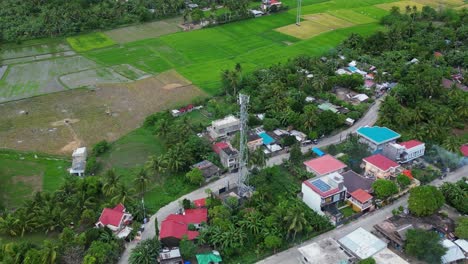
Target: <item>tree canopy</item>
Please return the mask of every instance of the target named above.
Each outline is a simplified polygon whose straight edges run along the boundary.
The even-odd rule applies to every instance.
[[[398,193],[398,188],[396,184],[392,181],[384,179],[378,179],[371,185],[374,190],[376,196],[380,199],[385,199],[397,193]]]
[[[408,201],[408,207],[409,211],[417,216],[426,216],[431,215],[438,211],[445,201],[443,196],[441,192],[434,186],[427,185],[425,186],[419,186],[414,188],[410,190],[410,195]]]
[[[441,263],[441,258],[447,250],[441,243],[441,238],[436,232],[432,231],[427,231],[419,229],[409,229],[406,234],[405,251],[408,254],[428,263]]]

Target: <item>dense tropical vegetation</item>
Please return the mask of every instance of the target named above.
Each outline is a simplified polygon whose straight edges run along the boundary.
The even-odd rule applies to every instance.
[[[332,228],[327,219],[314,212],[298,199],[296,195],[299,190],[298,181],[280,167],[274,167],[255,172],[250,179],[250,184],[256,188],[251,199],[240,201],[228,198],[224,203],[212,196],[208,199],[209,211],[209,225],[201,231],[200,244],[208,244],[221,251],[223,256],[236,262],[252,253],[258,256],[270,252],[269,254],[294,242],[306,239]]]
[[[458,12],[448,9],[438,12],[427,6],[420,10],[411,7],[401,11],[397,8],[393,8],[390,15],[382,19],[382,23],[387,27],[386,31],[379,32],[367,38],[363,38],[358,35],[352,35],[338,50],[347,57],[376,66],[379,70],[378,76],[383,80],[398,82],[398,86],[393,89],[385,99],[380,109],[379,124],[389,127],[402,134],[402,139],[411,139],[415,138],[429,143],[440,144],[445,148],[452,151],[457,151],[462,142],[466,141],[467,134],[462,132],[462,138],[456,131],[464,128],[468,119],[468,94],[454,86],[448,89],[441,87],[442,78],[452,79],[451,75],[461,72],[466,74],[468,51],[468,13],[465,9]],[[408,63],[414,58],[418,59],[418,63]],[[464,78],[465,85],[468,78]]]
[[[452,206],[458,211],[463,214],[468,214],[468,185],[465,178],[455,183],[451,183],[447,182],[443,184],[440,188],[440,190],[445,198],[445,200],[448,204]]]

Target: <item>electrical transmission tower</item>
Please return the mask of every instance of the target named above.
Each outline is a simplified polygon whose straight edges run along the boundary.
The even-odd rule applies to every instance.
[[[300,26],[301,18],[301,12],[302,4],[302,0],[297,0],[297,8],[296,23],[297,26]]]
[[[248,173],[247,164],[248,158],[247,137],[248,129],[247,124],[248,116],[248,112],[249,96],[244,94],[239,94],[238,102],[240,106],[240,136],[239,159],[238,182],[237,187],[238,185],[238,196],[243,197],[249,194],[253,190],[248,184]]]

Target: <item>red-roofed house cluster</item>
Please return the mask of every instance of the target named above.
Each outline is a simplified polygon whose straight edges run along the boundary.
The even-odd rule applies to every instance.
[[[188,240],[193,240],[197,238],[199,234],[198,230],[201,226],[202,223],[207,223],[208,217],[208,209],[203,207],[207,204],[205,199],[194,200],[194,204],[198,207],[194,209],[185,209],[183,214],[173,214],[169,215],[166,219],[162,221],[160,231],[159,237],[162,243],[166,246],[171,247],[178,246],[180,241],[185,235]]]
[[[116,236],[120,238],[124,238],[128,236],[132,229],[129,226],[133,219],[131,214],[127,212],[125,206],[121,203],[112,208],[104,208],[100,216],[98,221],[95,225],[96,227],[101,228],[106,227],[113,231],[116,235]]]
[[[339,223],[342,216],[337,208],[337,204],[341,202],[346,201],[353,210],[357,212],[366,212],[374,209],[372,192],[373,194],[372,183],[377,179],[394,179],[397,175],[401,174],[407,177],[414,183],[410,186],[418,185],[418,181],[414,179],[410,170],[405,170],[401,164],[411,161],[424,155],[425,145],[421,142],[416,140],[412,140],[396,143],[396,139],[401,136],[397,133],[386,128],[375,127],[364,129],[357,135],[367,140],[360,140],[361,143],[369,145],[369,149],[377,153],[363,159],[362,167],[365,175],[361,175],[351,170],[346,170],[347,165],[331,155],[326,155],[306,161],[304,163],[306,170],[311,173],[316,177],[303,182],[301,191],[302,199],[309,207],[318,213],[327,215],[333,224]]]

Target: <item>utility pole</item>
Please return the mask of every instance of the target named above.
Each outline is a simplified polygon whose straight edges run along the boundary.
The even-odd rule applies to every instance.
[[[297,8],[296,23],[297,26],[300,26],[301,18],[301,12],[302,4],[302,0],[297,0]]]
[[[248,182],[247,175],[248,177],[247,162],[248,158],[247,139],[248,128],[247,126],[248,116],[248,112],[249,96],[244,94],[239,94],[238,102],[240,106],[240,135],[239,158],[238,181],[238,196],[241,197],[245,196],[246,194],[250,192],[251,187],[248,186]]]

